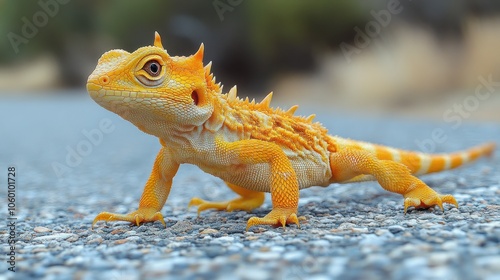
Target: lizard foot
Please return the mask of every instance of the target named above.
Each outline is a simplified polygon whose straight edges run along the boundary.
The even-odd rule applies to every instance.
[[[454,197],[451,194],[441,195],[426,185],[420,185],[404,195],[404,212],[406,215],[407,208],[412,206],[416,208],[428,208],[438,205],[444,212],[443,203],[447,203],[455,205],[458,209],[458,204]]]
[[[134,223],[139,227],[140,223],[149,222],[160,221],[166,228],[166,224],[164,220],[163,216],[160,212],[153,208],[139,208],[139,209],[130,213],[126,214],[119,214],[107,212],[102,212],[97,215],[94,220],[92,224],[92,230],[94,226],[98,221],[128,221]]]
[[[219,202],[210,202],[197,197],[192,198],[189,204],[188,203],[188,208],[192,206],[198,206],[198,215],[203,211],[210,209],[215,209],[220,211],[224,211],[231,212],[237,210],[250,211],[254,209],[259,207],[263,203],[264,199],[264,195],[261,195],[253,197],[242,197],[227,201]]]
[[[285,227],[288,224],[295,224],[300,228],[299,220],[296,214],[297,209],[289,208],[275,208],[263,218],[253,217],[248,220],[246,230],[253,226],[258,225],[266,225],[281,226]]]

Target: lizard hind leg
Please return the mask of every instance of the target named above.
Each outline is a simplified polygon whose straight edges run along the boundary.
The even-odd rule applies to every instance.
[[[366,151],[348,149],[332,154],[330,159],[331,161],[333,177],[334,181],[341,182],[348,182],[357,176],[366,174],[371,175],[376,179],[383,188],[389,191],[403,195],[404,199],[404,208],[405,214],[409,207],[422,208],[429,208],[437,205],[443,210],[443,203],[448,203],[459,207],[453,195],[441,195],[427,185],[422,181],[410,173],[410,169],[404,165],[400,163],[388,160],[382,160],[378,159]]]
[[[188,206],[189,207],[194,206],[198,206],[198,215],[203,211],[207,210],[212,209],[229,212],[237,210],[250,211],[261,206],[264,202],[265,196],[263,192],[254,191],[226,182],[227,186],[236,193],[241,196],[232,200],[219,202],[213,202],[207,201],[197,197],[192,198]]]

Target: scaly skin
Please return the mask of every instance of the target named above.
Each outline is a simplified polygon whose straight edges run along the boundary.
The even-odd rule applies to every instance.
[[[384,189],[403,195],[405,214],[408,207],[442,207],[443,203],[458,204],[452,195],[440,195],[414,176],[454,168],[485,155],[491,155],[495,146],[492,142],[465,151],[450,154],[432,155],[406,151],[330,136],[321,124],[312,122],[314,115],[306,118],[294,115],[297,105],[286,111],[269,107],[272,92],[261,103],[237,98],[235,86],[226,94],[222,94],[222,89],[210,72],[210,63],[204,67],[202,62],[204,48],[202,44],[196,54],[188,57],[172,57],[163,48],[160,37],[156,32],[154,46],[143,47],[131,53],[121,50],[112,50],[102,55],[95,70],[88,79],[87,88],[90,95],[97,103],[136,125],[140,130],[158,137],[162,146],[155,161],[152,172],[146,184],[137,210],[128,214],[118,214],[103,212],[97,215],[93,222],[122,220],[137,223],[159,221],[165,225],[161,210],[167,199],[175,175],[180,164],[186,163],[195,164],[206,172],[223,179],[240,197],[230,201],[220,202],[208,202],[196,197],[192,199],[188,206],[198,206],[198,212],[210,209],[231,211],[236,210],[250,211],[262,205],[265,191],[271,193],[273,208],[264,218],[252,217],[247,224],[247,229],[256,225],[276,225],[299,224],[297,213],[299,190],[313,186],[327,186],[333,183],[342,183],[377,180]]]

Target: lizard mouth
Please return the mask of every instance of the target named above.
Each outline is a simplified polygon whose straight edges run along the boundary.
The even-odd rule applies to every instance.
[[[102,88],[103,87],[94,83],[87,83],[87,90],[89,93],[89,94],[93,95],[98,93]]]

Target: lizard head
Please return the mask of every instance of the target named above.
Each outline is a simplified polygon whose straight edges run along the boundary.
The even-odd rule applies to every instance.
[[[199,126],[209,118],[213,111],[213,92],[220,91],[220,87],[216,84],[210,72],[210,63],[203,68],[203,58],[204,48],[203,43],[194,55],[186,57],[171,57],[163,47],[159,34],[155,33],[154,45],[140,48],[131,53],[121,50],[112,50],[105,53],[101,56],[95,69],[88,79],[87,84],[87,89],[90,95],[98,104],[132,122],[143,131],[160,137],[168,129],[193,126]]]

